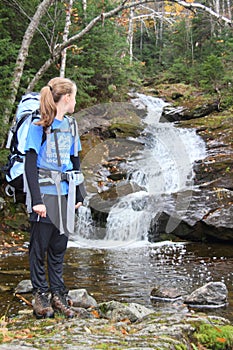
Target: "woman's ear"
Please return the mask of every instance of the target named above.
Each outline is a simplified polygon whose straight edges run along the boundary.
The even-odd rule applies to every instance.
[[[70,99],[70,94],[66,94],[65,96],[64,94],[65,100],[66,101],[64,102],[69,103]]]

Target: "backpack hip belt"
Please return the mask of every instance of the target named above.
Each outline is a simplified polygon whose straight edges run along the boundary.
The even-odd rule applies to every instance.
[[[57,190],[58,200],[60,223],[60,235],[66,232],[64,229],[63,224],[61,208],[61,190],[60,183],[63,181],[69,181],[69,186],[67,202],[67,223],[66,225],[69,232],[74,232],[75,221],[76,187],[81,184],[84,180],[84,176],[80,171],[74,170],[68,171],[63,173],[58,171],[54,171],[42,169],[39,169],[39,184],[43,186],[44,185],[49,185],[54,184]]]
[[[55,184],[55,180],[57,176],[59,177],[59,181],[65,181],[69,182],[69,183],[74,181],[76,186],[77,186],[84,182],[84,176],[82,172],[78,170],[72,170],[65,172],[53,171],[39,168],[39,182],[40,186],[45,186],[53,184]]]

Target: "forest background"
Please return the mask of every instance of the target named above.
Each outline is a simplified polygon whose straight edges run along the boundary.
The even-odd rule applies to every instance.
[[[207,94],[216,95],[221,109],[231,109],[233,102],[233,77],[232,72],[233,48],[232,16],[233,0],[203,0],[196,2],[192,0],[156,1],[82,0],[1,0],[0,7],[0,139],[2,158],[7,154],[3,152],[8,131],[12,123],[17,103],[27,90],[39,91],[53,76],[65,75],[77,82],[78,88],[76,109],[79,110],[98,103],[116,101],[124,101],[128,98],[127,94],[131,88],[139,89],[143,85],[157,86],[164,83],[168,84],[183,83],[199,88]]]

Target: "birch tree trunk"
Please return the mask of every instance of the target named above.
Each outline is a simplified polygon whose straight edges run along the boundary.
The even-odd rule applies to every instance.
[[[69,0],[69,3],[67,4],[66,13],[65,28],[64,26],[63,40],[65,43],[68,39],[70,26],[71,24],[71,14],[73,6],[73,0]],[[60,73],[60,77],[65,77],[66,62],[67,56],[67,48],[64,48],[64,49],[61,54],[61,62]]]
[[[133,58],[133,23],[134,11],[132,7],[130,10],[129,22],[128,37],[129,48],[130,64],[132,64]]]
[[[232,20],[231,7],[231,5],[230,0],[227,0],[227,10],[229,19]]]
[[[24,67],[28,54],[30,45],[33,37],[41,19],[50,6],[53,4],[54,0],[43,0],[38,7],[25,33],[23,39],[18,55],[11,84],[10,89],[10,93],[9,98],[6,104],[6,107],[4,115],[3,122],[5,125],[9,124],[11,114],[16,97],[21,79],[23,73]]]
[[[87,0],[82,0],[83,11],[84,15],[84,19],[86,20],[87,12]]]

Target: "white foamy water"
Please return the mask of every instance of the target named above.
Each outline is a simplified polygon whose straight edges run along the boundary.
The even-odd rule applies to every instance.
[[[185,196],[177,196],[177,201],[176,206],[180,208],[185,212],[190,202],[193,185],[193,168],[194,162],[205,157],[205,145],[202,139],[196,134],[195,130],[178,128],[173,123],[167,122],[160,122],[162,111],[166,103],[160,99],[149,96],[138,94],[136,98],[132,100],[133,104],[139,108],[147,108],[147,115],[145,119],[146,127],[139,140],[145,144],[144,148],[135,159],[130,159],[127,171],[129,175],[128,181],[141,187],[141,191],[136,192],[120,197],[118,202],[110,209],[107,219],[106,230],[102,228],[101,231],[105,231],[102,239],[95,240],[94,237],[96,228],[91,216],[90,208],[82,208],[80,212],[78,235],[77,240],[82,245],[86,244],[103,247],[126,246],[130,246],[134,243],[141,244],[147,244],[147,236],[152,221],[159,217],[166,203],[167,198],[173,193],[186,193]],[[169,222],[168,232],[171,232],[179,223],[178,222]]]

